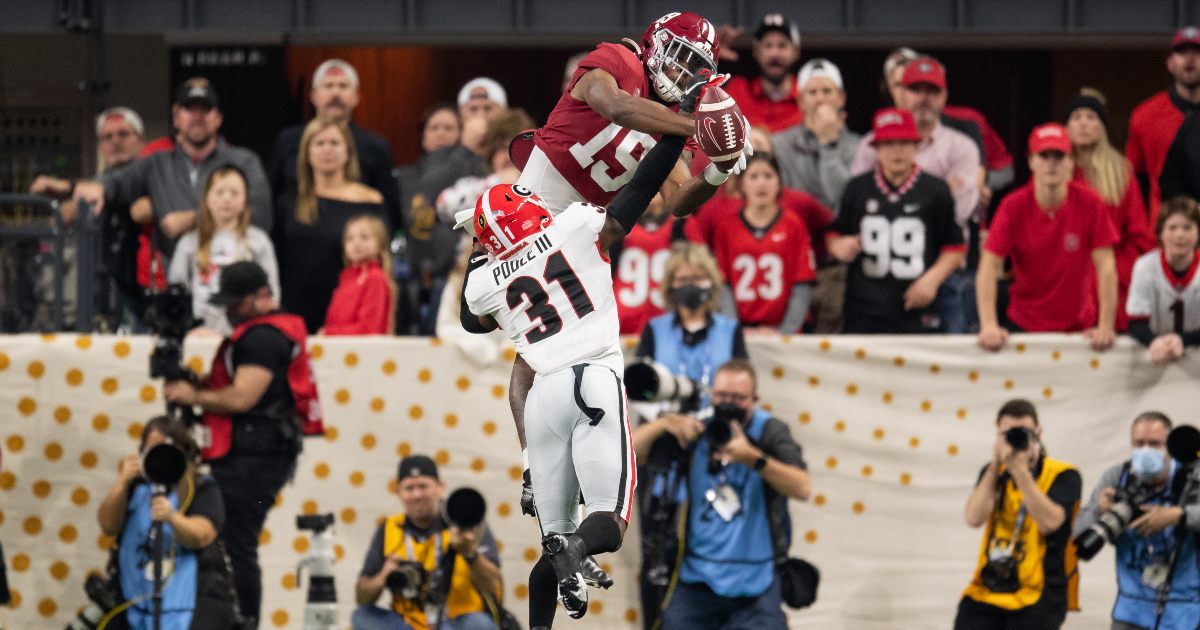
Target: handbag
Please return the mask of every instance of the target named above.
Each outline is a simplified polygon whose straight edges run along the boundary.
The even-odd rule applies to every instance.
[[[778,575],[780,582],[782,598],[786,605],[794,609],[801,609],[811,606],[816,600],[820,577],[819,569],[803,559],[795,558],[788,558],[777,566]]]

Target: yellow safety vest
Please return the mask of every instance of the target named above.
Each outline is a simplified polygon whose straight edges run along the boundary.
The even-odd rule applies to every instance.
[[[450,548],[450,530],[442,530],[441,536],[432,536],[422,542],[409,537],[406,545],[404,528],[405,514],[397,514],[387,518],[384,527],[384,557],[395,555],[403,559],[416,561],[425,567],[427,574],[431,574],[436,570],[438,561]],[[456,556],[451,586],[446,603],[446,617],[451,618],[485,610],[484,603],[470,579],[470,567],[461,556]],[[418,603],[393,597],[393,610],[403,616],[407,624],[415,630],[429,630],[424,608]],[[434,549],[437,540],[441,541],[441,550]],[[412,557],[407,552],[411,545]]]
[[[1009,610],[1024,608],[1037,603],[1045,586],[1044,559],[1047,548],[1045,537],[1039,530],[1035,520],[1027,514],[1019,532],[1014,533],[1023,496],[1010,478],[1002,495],[1003,504],[993,513],[981,544],[979,561],[973,580],[964,591],[964,595],[976,601]],[[980,579],[980,572],[988,561],[989,542],[995,545],[1012,545],[1014,540],[1019,540],[1014,552],[1018,560],[1018,591],[1011,593],[994,593],[984,586]],[[1078,581],[1077,560],[1074,545],[1068,540],[1064,553],[1064,573],[1067,579],[1067,602],[1069,610],[1078,610]],[[1046,457],[1043,461],[1041,472],[1036,481],[1037,487],[1046,494],[1054,481],[1062,472],[1075,469],[1069,464]],[[1069,526],[1078,510],[1078,501],[1069,512],[1065,526]]]

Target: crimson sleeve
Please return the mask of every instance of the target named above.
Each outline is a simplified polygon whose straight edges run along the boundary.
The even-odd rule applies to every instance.
[[[988,233],[983,249],[1000,257],[1006,257],[1012,253],[1013,244],[1010,232],[1011,215],[1015,204],[1014,197],[1022,193],[1018,190],[1005,198],[997,209],[988,228]]]
[[[1120,236],[1109,213],[1102,203],[1096,202],[1094,208],[1090,209],[1089,214],[1092,218],[1092,228],[1090,249],[1094,250],[1109,247],[1115,248],[1120,241]]]

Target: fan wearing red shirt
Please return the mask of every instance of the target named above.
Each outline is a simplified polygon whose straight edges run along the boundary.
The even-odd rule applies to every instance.
[[[681,226],[676,218],[665,212],[660,196],[656,196],[643,217],[622,241],[614,272],[613,286],[616,300],[621,335],[640,335],[648,321],[664,312],[664,298],[660,286],[671,247]]]
[[[1113,345],[1117,284],[1113,246],[1120,240],[1099,197],[1086,187],[1071,181],[1074,165],[1071,142],[1064,126],[1050,122],[1034,129],[1029,138],[1029,165],[1033,180],[1009,194],[999,205],[983,247],[977,275],[977,302],[980,320],[979,345],[996,352],[1006,344],[1009,332],[1000,324],[996,307],[996,285],[1005,257],[1011,259],[1013,274],[1006,324],[1015,330],[1031,332],[1071,332],[1084,330],[1099,320],[1095,328],[1085,331],[1094,349],[1103,351]],[[1097,279],[1098,299],[1090,296],[1086,279],[1094,266]]]
[[[684,231],[690,241],[708,244],[728,282],[725,304],[732,306],[744,329],[769,328],[785,334],[797,333],[806,318],[810,297],[810,285],[815,278],[810,236],[804,223],[792,213],[784,211],[780,203],[781,190],[778,167],[769,154],[757,154],[749,159],[741,181],[742,202],[709,208],[688,220]]]
[[[394,320],[394,291],[391,280],[387,230],[382,220],[375,215],[362,215],[346,222],[343,239],[346,267],[339,276],[339,283],[331,298],[322,333],[328,335],[376,335],[391,334]]]
[[[1144,190],[1148,190],[1149,224],[1155,224],[1162,201],[1159,180],[1168,151],[1186,115],[1200,111],[1200,28],[1189,26],[1179,30],[1173,38],[1171,51],[1166,60],[1166,68],[1175,80],[1172,85],[1138,105],[1131,114],[1125,153]]]
[[[802,123],[803,116],[798,104],[798,90],[794,68],[800,57],[800,36],[798,26],[780,14],[765,15],[753,36],[753,56],[760,70],[760,76],[753,78],[735,75],[723,88],[733,97],[752,126],[766,127],[772,134]]]

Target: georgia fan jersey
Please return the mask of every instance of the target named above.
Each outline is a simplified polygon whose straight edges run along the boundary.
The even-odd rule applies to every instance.
[[[1151,331],[1156,335],[1173,333],[1180,334],[1200,329],[1200,254],[1194,257],[1192,265],[1182,277],[1177,276],[1167,262],[1161,250],[1156,249],[1140,257],[1134,265],[1126,306],[1126,311],[1130,319],[1148,319]]]
[[[775,221],[764,229],[753,229],[741,215],[741,200],[731,199],[726,203],[708,207],[688,220],[685,226],[685,234],[689,240],[708,245],[732,291],[740,322],[746,327],[780,325],[794,284],[812,282],[815,278],[815,263],[808,232],[803,222],[794,214],[781,209]]]
[[[507,260],[494,259],[476,270],[468,277],[465,294],[469,309],[476,315],[492,315],[514,343],[517,350],[536,373],[545,374],[583,362],[604,364],[619,374],[623,371],[616,303],[613,290],[610,261],[599,252],[598,237],[607,217],[605,209],[586,203],[576,203],[569,206],[542,232],[532,237],[530,243]]]
[[[621,335],[639,335],[648,321],[664,312],[664,299],[659,288],[670,252],[675,218],[668,216],[665,222],[655,228],[638,223],[622,241],[622,248],[613,282],[617,303]]]

